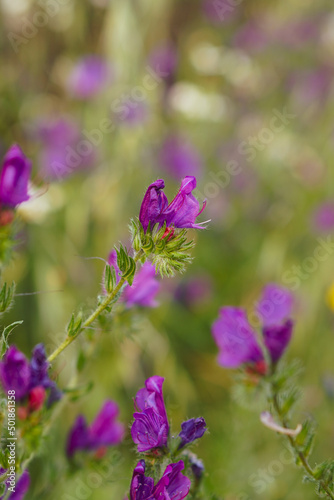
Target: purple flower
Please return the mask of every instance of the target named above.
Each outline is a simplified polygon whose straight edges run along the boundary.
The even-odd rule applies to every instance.
[[[195,221],[198,215],[202,213],[206,204],[205,202],[201,210],[197,199],[192,195],[192,191],[196,188],[196,178],[192,176],[186,176],[183,180],[180,188],[177,194],[168,206],[168,201],[166,196],[163,192],[164,184],[164,180],[159,180],[150,185],[145,195],[141,206],[139,219],[146,233],[149,223],[151,223],[151,230],[157,222],[161,228],[166,221],[167,228],[173,225],[176,228],[203,228],[203,224],[196,224]]]
[[[204,434],[207,429],[205,420],[201,417],[197,418],[193,418],[182,423],[181,426],[182,431],[178,434],[181,439],[181,442],[179,448],[183,447],[197,439],[201,438]]]
[[[147,103],[144,101],[138,101],[129,99],[124,101],[116,107],[114,109],[115,119],[118,124],[130,128],[135,128],[142,124],[146,122],[149,116],[149,109]]]
[[[97,158],[97,148],[96,146],[99,142],[99,138],[91,132],[81,132],[76,122],[66,116],[50,119],[42,119],[37,125],[35,135],[42,143],[43,147],[39,157],[39,163],[42,173],[47,179],[54,180],[60,180],[69,176],[79,171],[92,168]]]
[[[131,429],[131,435],[133,440],[138,447],[138,452],[148,451],[155,448],[165,447],[167,443],[169,429],[169,425],[163,397],[162,386],[165,379],[156,375],[146,380],[145,384],[145,388],[140,389],[137,393],[135,400],[135,408],[139,410],[133,414],[135,420]]]
[[[216,24],[220,24],[230,20],[235,16],[237,11],[237,7],[229,0],[203,0],[203,11],[206,16],[212,23]]]
[[[130,500],[183,500],[189,493],[191,483],[189,479],[180,472],[184,469],[184,463],[181,461],[171,464],[167,466],[163,475],[155,486],[152,478],[145,476],[145,461],[141,459],[135,467],[130,488]]]
[[[160,162],[163,168],[172,176],[176,179],[183,178],[188,172],[195,176],[199,175],[202,169],[202,160],[194,145],[188,140],[176,134],[170,134],[165,140],[161,148],[159,156]]]
[[[102,58],[95,55],[87,55],[78,61],[72,70],[68,78],[67,87],[69,91],[75,98],[82,99],[89,99],[93,97],[103,90],[112,79],[111,66]]]
[[[204,466],[203,461],[193,454],[189,454],[189,462],[191,466],[191,469],[196,479],[199,480],[202,478],[205,469]]]
[[[155,266],[149,262],[145,262],[137,274],[136,274],[132,285],[126,286],[122,297],[128,308],[137,305],[143,307],[156,307],[158,304],[155,299],[156,296],[160,289],[160,284],[156,277]]]
[[[29,199],[28,190],[28,184],[31,172],[32,165],[29,159],[27,159],[18,145],[12,145],[4,157],[3,162],[0,179],[0,205],[6,205],[13,208],[19,204]]]
[[[130,308],[134,306],[147,307],[156,307],[158,304],[155,299],[156,296],[160,289],[160,284],[156,277],[155,266],[149,262],[146,262],[136,274],[132,285],[131,286],[127,284],[124,289],[121,299],[126,305],[126,306]],[[117,283],[119,282],[120,278],[119,274],[120,272],[117,263],[117,255],[114,249],[110,254],[108,260],[109,265],[115,268]]]
[[[212,327],[212,334],[218,346],[221,351],[218,358],[218,362],[223,366],[233,368],[237,368],[244,364],[258,365],[259,371],[263,369],[263,365],[264,357],[261,348],[257,342],[255,333],[248,321],[246,314],[242,309],[230,307],[225,307],[220,310],[220,316],[214,323]],[[257,312],[261,319],[264,342],[269,352],[272,362],[275,363],[280,359],[289,343],[292,335],[293,322],[289,319],[292,310],[293,300],[291,293],[286,289],[275,284],[269,284],[264,288],[262,296],[256,306]]]
[[[268,47],[269,39],[268,35],[263,31],[260,24],[249,22],[241,28],[236,34],[234,41],[235,46],[248,52],[259,52],[263,50]]]
[[[291,316],[293,304],[293,297],[290,291],[273,283],[266,285],[262,292],[262,296],[256,306],[256,309],[261,319],[264,326],[271,326],[276,325]]]
[[[10,494],[8,498],[8,500],[23,500],[23,499],[29,488],[30,484],[30,476],[28,472],[29,471],[24,471],[16,483],[15,487],[15,491]],[[4,495],[0,497],[0,500],[2,500],[4,497],[9,488],[10,484],[9,480],[6,480],[6,490]],[[8,472],[4,469],[0,468],[0,474],[2,475],[6,472]]]
[[[50,390],[48,406],[53,402],[59,400],[62,395],[58,389],[54,381],[49,378],[48,372],[49,364],[47,360],[43,344],[39,344],[35,346],[30,363],[26,358],[14,345],[10,346],[4,356],[3,361],[0,362],[0,381],[5,391],[11,390],[15,390],[15,395],[18,400],[22,400],[28,397],[33,390],[38,387]]]
[[[334,202],[325,202],[317,208],[313,214],[313,225],[315,230],[324,233],[328,233],[334,230]]]
[[[154,479],[145,476],[145,460],[140,460],[136,466],[134,470],[130,488],[130,500],[144,500],[153,497],[151,496],[154,486]]]
[[[119,409],[117,404],[114,401],[108,400],[104,404],[100,411],[91,425],[88,426],[84,417],[80,414],[77,418],[69,433],[66,450],[68,457],[72,457],[76,451],[81,450],[89,451],[91,450],[95,450],[103,446],[110,446],[119,444],[123,439],[125,430],[123,424],[119,423],[116,419],[119,413]]]
[[[154,49],[149,56],[149,65],[158,76],[163,79],[171,77],[174,75],[177,65],[178,60],[177,53],[174,47],[170,45],[162,45]]]
[[[261,318],[263,327],[263,335],[265,344],[269,351],[271,358],[274,363],[280,359],[290,341],[293,327],[293,322],[287,318],[291,316],[293,304],[293,297],[290,291],[273,283],[267,285],[263,290],[261,298],[256,307],[258,313]]]
[[[163,211],[168,205],[168,200],[164,192],[162,191],[165,186],[164,180],[160,179],[153,183],[149,186],[146,192],[141,206],[139,215],[139,219],[146,233],[150,222],[151,224],[151,230],[157,222],[160,215]]]
[[[27,395],[31,386],[31,372],[28,360],[26,358],[16,347],[11,345],[5,354],[3,359],[0,363],[0,378],[2,386],[5,392],[9,390],[15,390],[16,399],[22,399]]]
[[[214,339],[218,347],[221,351],[218,358],[218,363],[227,368],[237,368],[244,364],[249,363],[253,364],[263,359],[263,355],[256,339],[256,335],[249,323],[245,312],[243,309],[231,307],[224,307],[220,309],[219,318],[213,323],[212,332]]]

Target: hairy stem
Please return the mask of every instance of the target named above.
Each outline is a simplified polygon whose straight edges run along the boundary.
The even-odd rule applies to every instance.
[[[314,471],[303,452],[300,451],[294,437],[289,435],[286,435],[291,447],[296,455],[299,459],[301,466],[305,471],[308,476],[318,483],[321,487],[326,493],[327,497],[334,500],[334,494],[329,488],[322,480],[317,478]],[[272,404],[278,418],[280,422],[283,427],[288,428],[288,423],[282,414],[278,399],[278,394],[274,385],[271,382],[270,387],[270,395]]]
[[[117,295],[123,286],[126,282],[126,278],[122,277],[117,285],[113,291],[109,294],[108,294],[104,300],[91,314],[83,323],[81,327],[75,336],[67,336],[65,340],[58,346],[48,358],[48,360],[50,363],[56,359],[79,335],[97,319],[100,314],[104,311]],[[136,263],[143,256],[143,251],[140,249],[134,259]]]

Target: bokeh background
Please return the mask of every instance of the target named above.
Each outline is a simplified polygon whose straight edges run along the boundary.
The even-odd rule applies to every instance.
[[[89,257],[107,258],[114,244],[129,241],[128,221],[137,215],[145,189],[155,178],[165,178],[167,195],[172,198],[183,175],[197,175],[197,197],[208,202],[202,220],[211,219],[207,229],[195,233],[194,262],[183,276],[162,281],[158,308],[123,315],[99,343],[95,355],[80,375],[80,385],[93,383],[93,389],[77,402],[69,403],[54,424],[41,456],[31,463],[33,481],[28,500],[78,498],[76,488],[87,472],[69,476],[64,451],[67,430],[80,411],[91,420],[107,396],[119,402],[122,421],[130,425],[133,408],[132,398],[147,377],[158,373],[166,378],[164,390],[170,418],[176,433],[185,417],[204,415],[210,431],[193,450],[206,462],[206,495],[228,500],[305,500],[315,498],[312,486],[301,483],[302,473],[292,465],[277,466],[283,443],[259,423],[260,400],[247,404],[236,390],[232,374],[216,364],[217,349],[210,334],[211,325],[222,305],[240,305],[252,310],[263,285],[274,281],[294,291],[296,327],[288,358],[298,357],[306,367],[299,379],[305,390],[299,415],[312,414],[320,425],[313,461],[334,455],[334,376],[333,369],[334,251],[331,245],[334,229],[334,84],[334,11],[332,1],[293,0],[289,2],[266,0],[1,0],[0,154],[16,141],[33,161],[33,200],[21,206],[20,243],[14,260],[2,278],[17,280],[19,293],[41,292],[37,295],[20,296],[6,321],[24,319],[24,325],[13,332],[12,341],[28,354],[36,342],[45,342],[49,353],[64,335],[64,327],[73,309],[90,308],[101,288],[103,263]],[[129,484],[135,453],[128,433],[110,480],[84,497],[102,500],[123,498]],[[75,366],[80,340],[58,362],[60,387],[66,385]],[[319,244],[324,248],[321,260],[313,255]],[[260,474],[265,486],[260,492],[256,484]]]

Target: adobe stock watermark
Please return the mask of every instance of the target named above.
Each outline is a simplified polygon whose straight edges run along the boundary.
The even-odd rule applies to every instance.
[[[99,123],[96,128],[89,130],[84,129],[81,134],[84,138],[73,145],[67,145],[65,148],[65,154],[64,161],[52,161],[51,167],[56,177],[60,180],[66,175],[70,174],[82,165],[85,159],[91,155],[95,148],[99,147],[102,143],[106,136],[116,130],[116,124],[126,121],[133,110],[137,108],[148,99],[149,93],[155,90],[162,82],[167,73],[157,66],[154,69],[147,65],[145,73],[140,84],[135,86],[128,92],[112,100],[110,107],[111,114],[115,117],[114,121],[110,118],[105,117]]]
[[[122,457],[120,452],[114,451],[113,456],[108,460],[106,460],[93,467],[96,470],[85,473],[84,479],[76,478],[74,482],[75,484],[72,492],[66,492],[61,495],[61,500],[87,500],[92,496],[93,492],[99,489],[106,482],[118,479],[117,470],[117,466],[121,463]]]
[[[334,254],[334,241],[331,235],[326,238],[318,238],[317,241],[318,245],[314,249],[312,255],[303,259],[299,265],[294,265],[283,273],[281,282],[293,291],[298,289],[303,281],[307,280],[310,276],[318,270],[320,265],[328,260],[328,258]]]
[[[270,461],[270,463],[266,466],[268,467],[260,468],[254,473],[249,476],[248,480],[248,484],[253,488],[255,493],[258,494],[264,493],[269,486],[276,481],[276,478],[281,475],[284,471],[286,466],[296,463],[292,453],[288,449],[284,449],[279,453],[278,459]],[[251,496],[243,492],[237,495],[236,500],[251,500]]]
[[[267,146],[273,141],[276,135],[284,130],[297,115],[290,113],[285,106],[281,111],[277,109],[272,110],[273,115],[270,120],[268,126],[262,128],[256,135],[247,137],[247,140],[241,142],[237,149],[239,155],[245,158],[247,162],[253,161],[256,157],[258,153],[264,151]],[[204,187],[201,191],[197,189],[197,193],[204,199],[212,199],[218,196],[221,190],[228,187],[232,178],[237,176],[243,172],[243,168],[237,160],[230,160],[223,169],[217,172],[210,171],[209,174],[211,181],[205,183]]]
[[[9,32],[7,36],[15,53],[18,53],[20,47],[27,44],[30,40],[36,36],[40,29],[48,25],[51,19],[59,13],[61,7],[69,4],[72,0],[38,0],[37,3],[42,8],[34,13],[31,19],[27,17],[22,18],[22,22],[19,33],[13,32]]]
[[[244,0],[214,0],[212,4],[212,5],[216,12],[217,16],[220,21],[224,21],[226,18],[226,15],[228,19],[229,18],[231,13],[233,13],[233,12],[237,6],[241,4]]]

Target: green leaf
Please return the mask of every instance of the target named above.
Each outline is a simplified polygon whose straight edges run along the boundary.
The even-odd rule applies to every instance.
[[[2,287],[0,291],[0,312],[1,314],[5,312],[12,304],[16,286],[14,282],[13,282],[11,286],[7,285],[6,281]]]
[[[8,342],[8,338],[10,334],[14,329],[17,326],[22,324],[23,320],[19,321],[17,321],[5,327],[1,335],[0,342],[0,358],[2,358],[9,347]]]
[[[74,337],[78,334],[81,329],[82,323],[82,313],[81,311],[75,316],[73,312],[71,318],[71,319],[68,325],[67,326],[67,333],[68,337]]]

